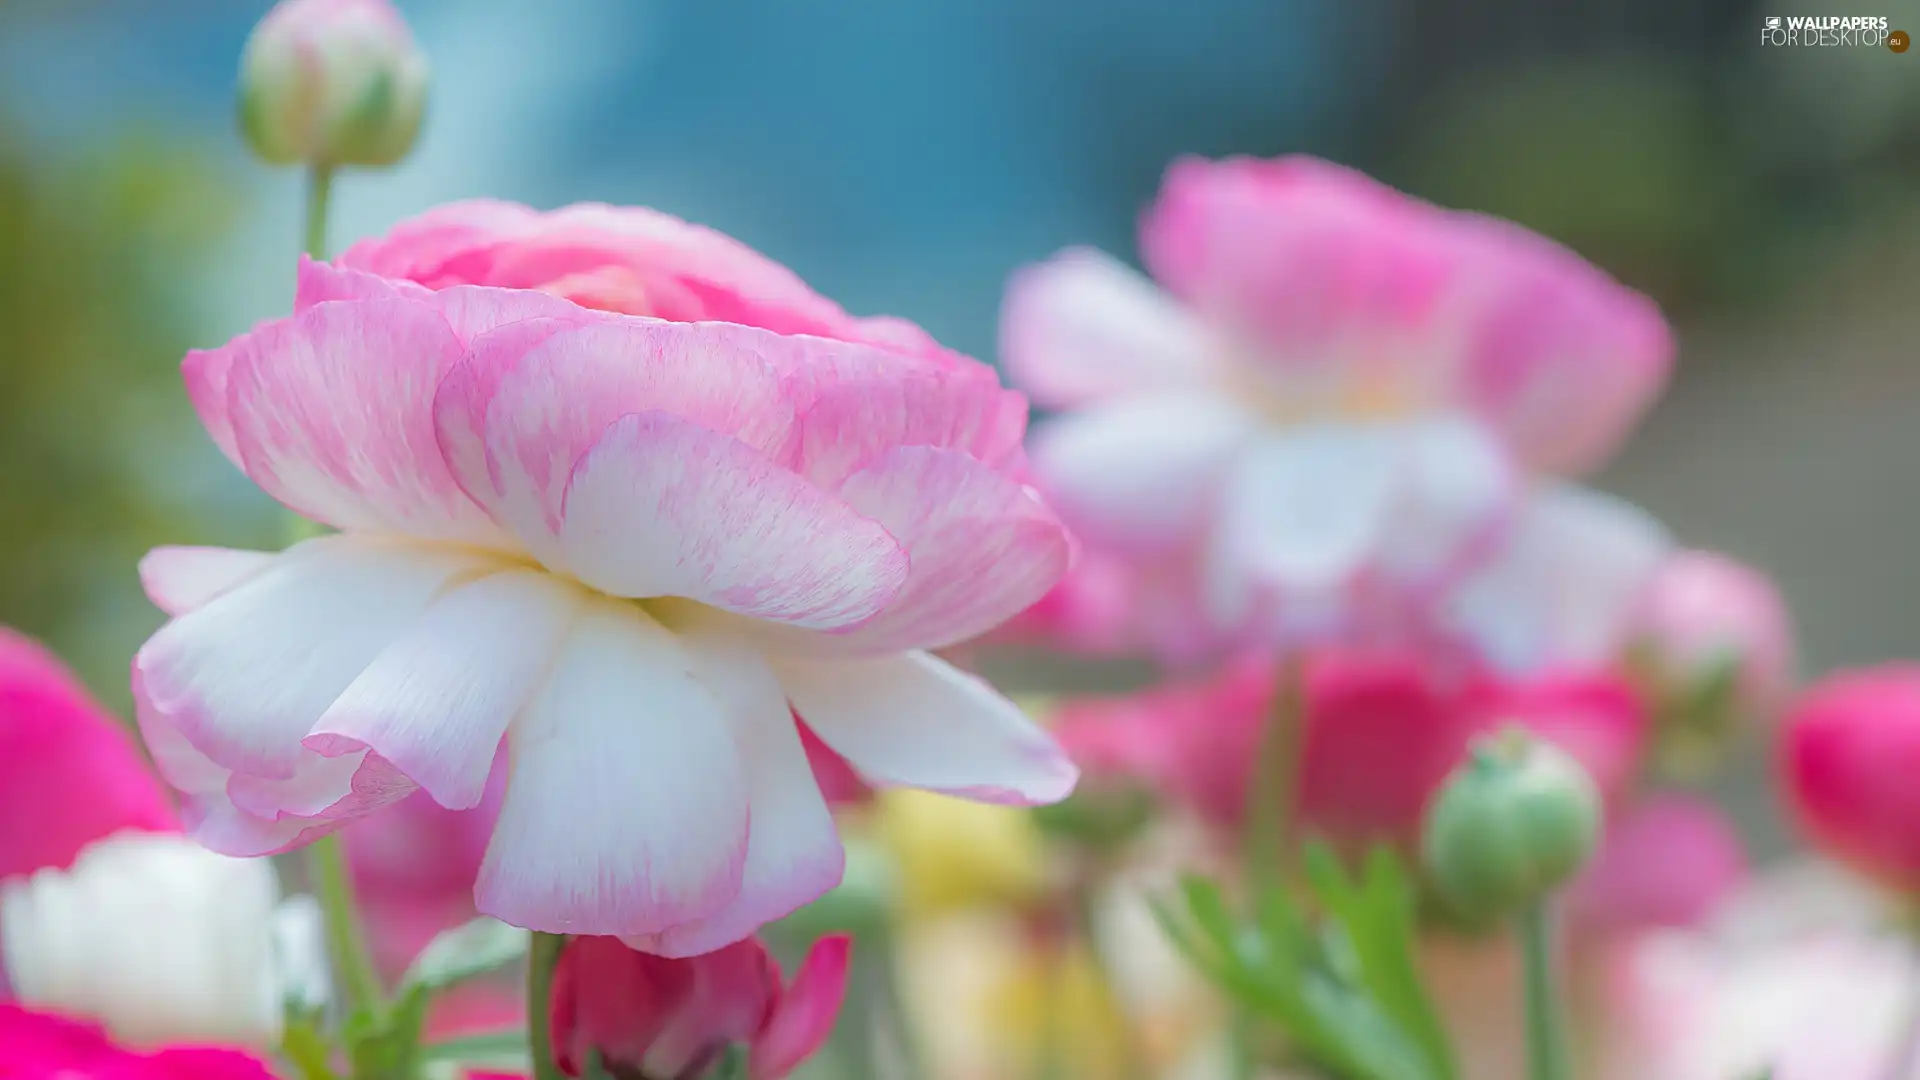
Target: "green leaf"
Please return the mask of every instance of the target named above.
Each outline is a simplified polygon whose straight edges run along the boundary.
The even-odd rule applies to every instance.
[[[290,1020],[284,1029],[281,1046],[281,1056],[296,1068],[302,1080],[338,1080],[331,1067],[329,1049],[326,1039],[312,1023],[302,1020]]]
[[[520,1029],[465,1036],[429,1044],[421,1047],[420,1058],[423,1062],[450,1062],[506,1068],[525,1068],[530,1060],[531,1051],[527,1032]]]
[[[526,954],[529,938],[527,931],[484,917],[437,935],[419,955],[403,980],[402,986],[419,986],[438,991],[472,978],[492,972],[519,960]]]

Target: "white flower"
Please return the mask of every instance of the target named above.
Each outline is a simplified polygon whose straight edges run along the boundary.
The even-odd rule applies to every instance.
[[[178,835],[131,832],[111,836],[86,848],[69,870],[49,868],[0,885],[0,956],[13,992],[26,1004],[100,1021],[116,1039],[131,1045],[196,1042],[264,1047],[275,1045],[281,1035],[283,987],[289,984],[276,958],[289,950],[276,936],[287,934],[288,919],[276,929],[277,881],[269,861],[221,857]],[[311,988],[311,977],[292,980]]]

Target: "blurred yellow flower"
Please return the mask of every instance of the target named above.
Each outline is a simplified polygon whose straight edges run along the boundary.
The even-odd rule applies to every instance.
[[[881,791],[874,806],[876,836],[898,865],[902,916],[913,921],[945,912],[986,905],[1024,905],[1043,895],[1047,881],[1044,842],[1027,810],[985,805],[913,790]]]

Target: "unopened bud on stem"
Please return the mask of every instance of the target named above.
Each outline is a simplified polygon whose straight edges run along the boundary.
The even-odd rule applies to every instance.
[[[257,25],[242,55],[239,87],[241,128],[256,155],[272,164],[306,164],[319,167],[392,165],[402,159],[413,145],[420,125],[428,83],[428,67],[403,19],[387,0],[283,0]]]
[[[1428,807],[1424,823],[1423,856],[1442,898],[1465,917],[1490,920],[1506,917],[1539,900],[1574,876],[1590,859],[1600,838],[1602,810],[1597,788],[1578,762],[1566,753],[1515,728],[1476,743],[1468,760],[1455,770]]]

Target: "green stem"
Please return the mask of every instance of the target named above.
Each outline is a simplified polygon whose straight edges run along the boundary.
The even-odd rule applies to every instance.
[[[359,1007],[379,1008],[383,1002],[383,988],[359,925],[353,891],[340,840],[336,835],[328,835],[306,847],[306,860],[311,886],[320,905],[334,974],[341,981],[345,1008],[348,1013]]]
[[[532,1080],[565,1080],[555,1058],[549,1017],[550,1013],[554,972],[567,938],[563,935],[535,932],[531,935],[527,963],[527,998],[528,1040],[532,1062]]]
[[[1285,887],[1285,875],[1293,833],[1292,821],[1306,720],[1303,687],[1304,675],[1297,660],[1289,658],[1280,662],[1275,693],[1254,764],[1254,773],[1245,793],[1244,860],[1250,905],[1257,909],[1261,898],[1271,890]],[[1231,1029],[1234,1080],[1251,1080],[1257,1070],[1257,1020],[1242,1006],[1237,1006]]]
[[[1571,1071],[1553,963],[1551,921],[1547,902],[1543,899],[1532,903],[1520,916],[1518,930],[1521,942],[1524,971],[1526,1033],[1530,1080],[1571,1080]]]
[[[323,164],[314,164],[309,171],[305,218],[304,250],[308,256],[316,260],[324,260],[327,256],[327,225],[334,168]]]

